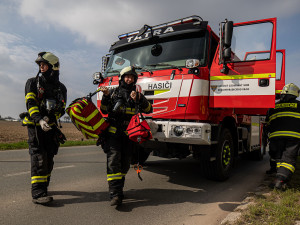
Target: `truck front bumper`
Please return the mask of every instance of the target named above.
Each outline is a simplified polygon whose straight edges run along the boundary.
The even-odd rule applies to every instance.
[[[207,123],[188,122],[168,121],[153,121],[147,119],[148,124],[150,125],[154,141],[165,142],[178,143],[198,145],[211,145],[211,125]]]

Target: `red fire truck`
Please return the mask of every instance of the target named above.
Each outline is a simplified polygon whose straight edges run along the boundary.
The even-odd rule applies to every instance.
[[[140,30],[120,35],[118,40],[111,45],[109,54],[102,58],[102,71],[94,74],[94,84],[111,88],[117,87],[119,81],[118,75],[122,68],[130,65],[135,67],[139,77],[138,81],[143,93],[153,105],[153,113],[147,116],[153,135],[153,139],[138,147],[140,162],[144,162],[152,151],[154,156],[183,159],[190,155],[199,160],[202,168],[207,177],[217,180],[224,180],[228,178],[236,157],[240,154],[250,154],[261,160],[265,152],[265,147],[262,140],[262,125],[268,108],[274,107],[276,95],[281,90],[285,83],[285,50],[276,50],[276,18],[265,19],[240,23],[234,23],[226,20],[220,23],[219,36],[214,33],[208,23],[197,15],[154,26],[144,25]],[[101,91],[97,97],[97,106],[100,107],[102,95]]]

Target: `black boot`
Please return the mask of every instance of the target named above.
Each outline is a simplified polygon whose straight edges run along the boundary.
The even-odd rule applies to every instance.
[[[286,186],[286,182],[284,180],[280,179],[277,178],[275,181],[274,187],[276,190],[285,191],[287,187]]]
[[[277,164],[275,160],[274,159],[270,159],[270,169],[266,171],[266,174],[272,174],[277,173]]]
[[[286,190],[287,186],[286,183],[287,185],[287,180],[286,178],[279,175],[277,175],[275,180],[269,185],[270,188],[283,191]]]
[[[46,205],[53,201],[53,197],[49,196],[45,193],[43,193],[43,194],[37,197],[34,197],[32,201],[33,203],[37,204]]]
[[[116,196],[112,198],[110,202],[110,205],[113,206],[120,206],[122,203],[123,198],[120,196]]]
[[[266,174],[270,174],[268,175],[273,174],[277,173],[277,171],[276,167],[274,168],[275,167],[271,167],[270,169],[266,171]]]

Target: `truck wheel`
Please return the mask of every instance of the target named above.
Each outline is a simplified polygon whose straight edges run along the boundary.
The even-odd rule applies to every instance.
[[[147,151],[142,147],[138,145],[135,147],[134,148],[132,152],[131,164],[133,165],[138,163],[142,165],[145,163],[148,158],[150,154],[151,153]]]
[[[213,162],[208,161],[204,161],[207,162],[203,166],[204,171],[206,176],[210,179],[221,181],[228,179],[233,166],[234,158],[234,148],[232,136],[230,130],[226,128],[225,128],[221,131],[221,135],[219,141],[219,142],[216,148],[216,160],[212,161]]]

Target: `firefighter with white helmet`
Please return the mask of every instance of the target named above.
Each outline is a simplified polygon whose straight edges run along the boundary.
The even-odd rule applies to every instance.
[[[138,77],[134,67],[129,66],[122,69],[119,76],[119,87],[109,90],[106,86],[103,90],[103,95],[100,108],[103,114],[108,114],[108,120],[110,124],[107,130],[106,134],[102,135],[101,145],[107,156],[107,179],[109,187],[110,202],[111,206],[116,206],[121,205],[124,197],[123,190],[126,174],[130,168],[131,154],[134,143],[129,140],[126,129],[132,116],[135,114],[137,106],[139,107],[139,111],[143,113],[152,113],[152,104],[145,98],[143,94],[136,91],[136,84]]]
[[[266,120],[268,124],[269,135],[270,145],[269,144],[271,158],[273,158],[276,163],[276,180],[270,185],[277,189],[281,190],[285,189],[286,184],[295,170],[296,162],[297,157],[300,146],[300,101],[296,100],[299,95],[300,90],[297,85],[290,83],[283,87],[281,94],[280,101],[275,104],[275,108],[269,109]]]
[[[67,89],[59,80],[59,58],[50,52],[40,52],[35,62],[39,65],[39,70],[36,77],[28,79],[25,86],[25,100],[27,112],[20,114],[20,116],[23,120],[22,125],[28,127],[28,137],[29,153],[31,157],[31,181],[33,202],[37,204],[47,204],[53,200],[52,196],[48,196],[48,187],[54,163],[53,158],[57,153],[59,145],[64,142],[65,138],[57,126],[57,120],[65,113],[65,109],[67,94]]]

